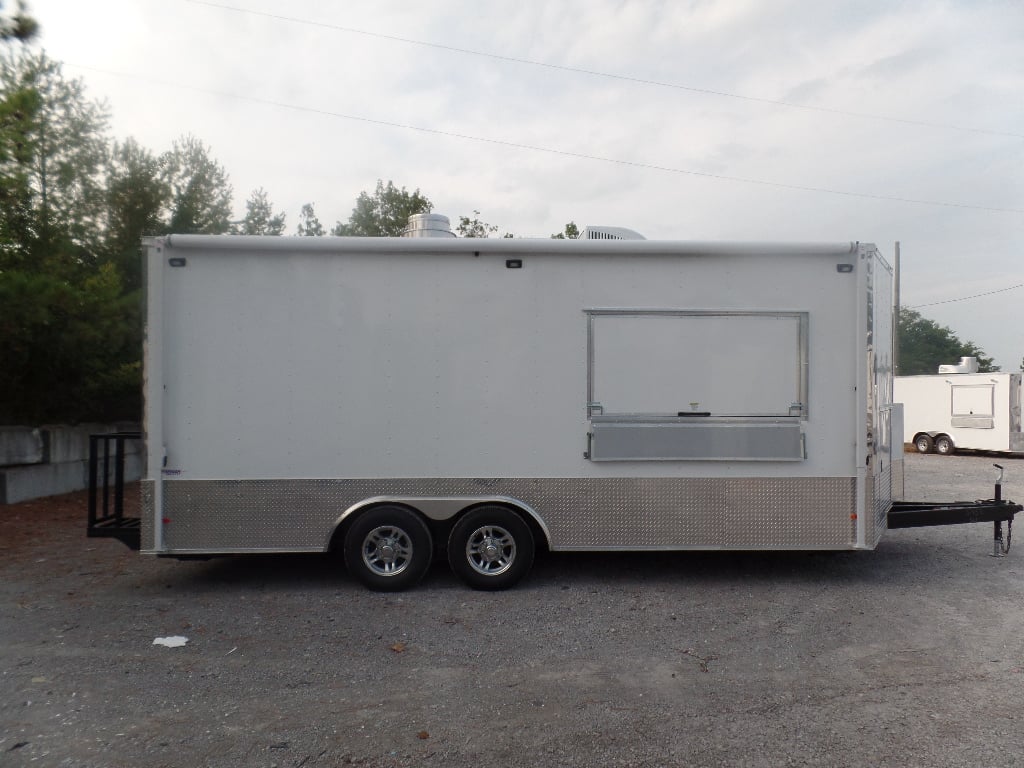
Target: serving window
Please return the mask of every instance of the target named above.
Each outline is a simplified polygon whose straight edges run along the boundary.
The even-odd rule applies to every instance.
[[[950,400],[951,404],[951,426],[965,428],[994,429],[994,422],[995,384],[962,385],[954,384],[951,388]]]
[[[799,419],[807,417],[807,381],[808,313],[793,311],[716,311],[588,309],[588,413],[591,423],[591,458],[595,460],[631,459],[798,459],[804,457]]]

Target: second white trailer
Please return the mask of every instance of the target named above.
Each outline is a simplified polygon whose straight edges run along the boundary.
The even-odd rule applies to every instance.
[[[1021,373],[988,373],[947,372],[939,374],[896,377],[894,383],[894,400],[903,404],[904,422],[903,440],[923,453],[936,452],[947,456],[959,449],[1001,452],[1024,452],[1024,434],[1021,430]]]

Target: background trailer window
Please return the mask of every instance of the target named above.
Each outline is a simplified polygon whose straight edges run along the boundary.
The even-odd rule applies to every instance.
[[[984,384],[964,385],[952,384],[951,389],[951,426],[965,428],[994,429],[995,397],[995,384]]]

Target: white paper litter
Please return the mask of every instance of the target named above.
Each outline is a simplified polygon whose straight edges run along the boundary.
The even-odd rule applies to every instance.
[[[154,639],[153,644],[172,648],[185,646],[188,641],[188,638],[183,636],[170,636],[168,637],[158,637]]]

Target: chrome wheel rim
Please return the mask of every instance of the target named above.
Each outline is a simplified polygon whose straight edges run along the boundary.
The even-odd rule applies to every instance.
[[[516,556],[516,542],[511,533],[500,526],[489,525],[478,528],[469,536],[466,546],[467,561],[475,571],[483,575],[492,576],[501,574],[511,568]]]
[[[408,534],[403,530],[394,526],[380,526],[370,531],[364,539],[362,547],[362,556],[364,564],[374,573],[383,576],[394,576],[400,574],[410,566],[413,553],[413,544]]]

